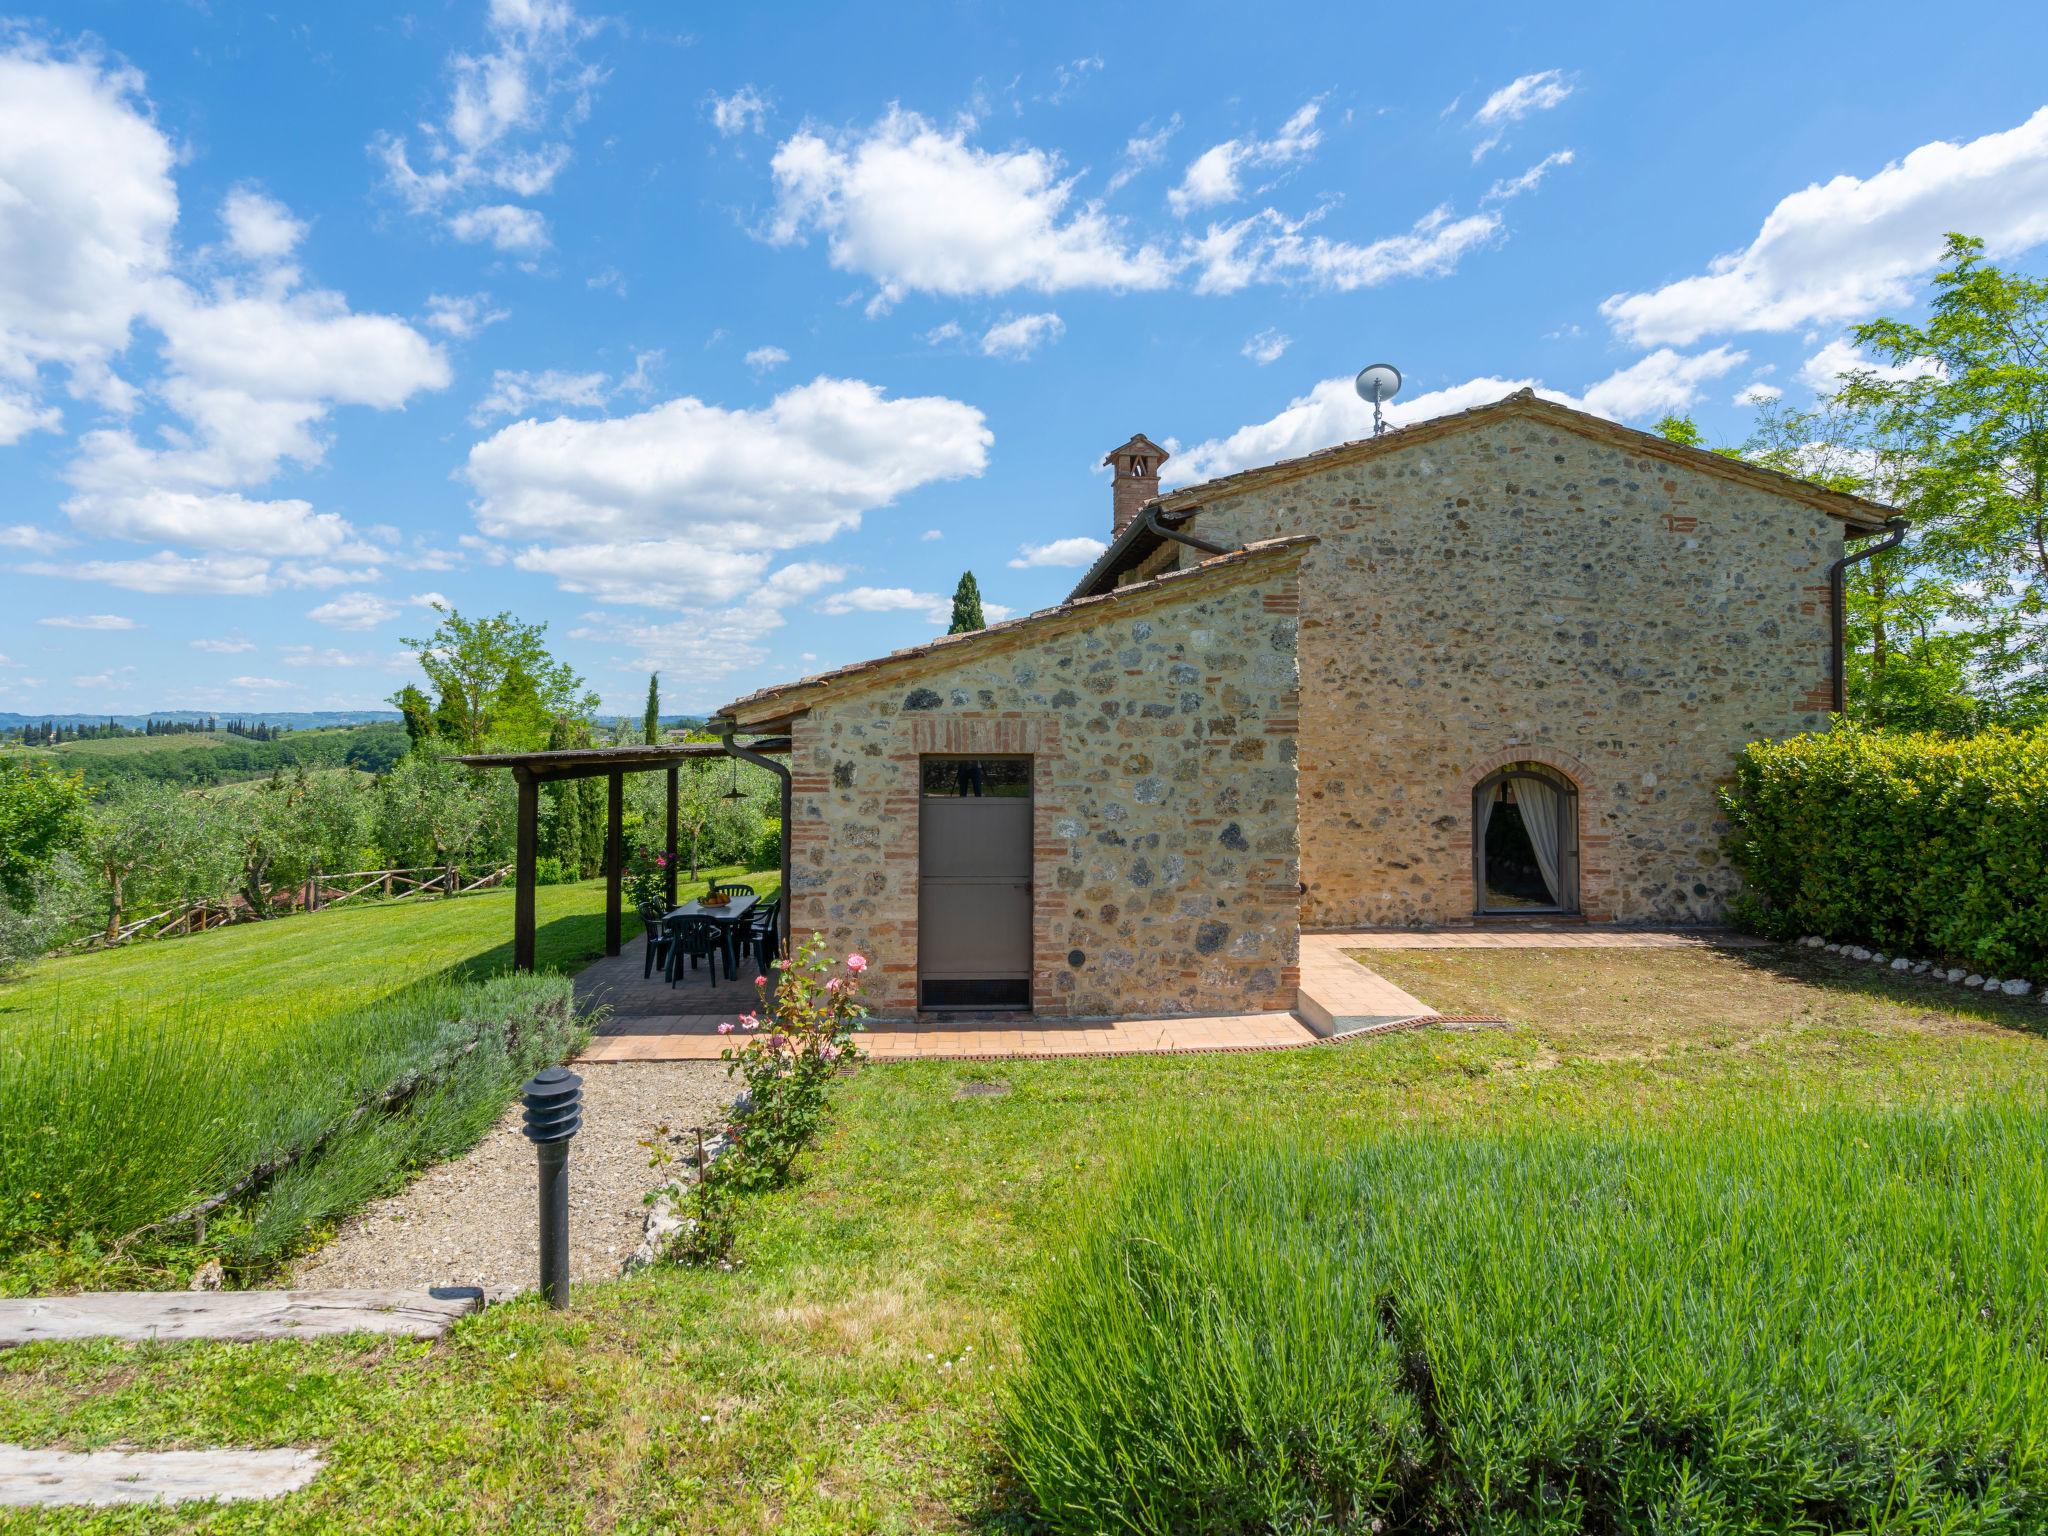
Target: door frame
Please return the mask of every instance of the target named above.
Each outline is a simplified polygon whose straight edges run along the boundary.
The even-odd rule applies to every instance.
[[[1037,846],[1040,805],[1040,772],[1047,759],[1043,754],[1031,751],[999,750],[919,751],[912,759],[916,795],[917,857],[913,875],[918,910],[915,982],[915,1009],[921,1013],[1011,1013],[1036,1011],[1038,973],[1037,892]],[[925,1000],[926,952],[922,914],[925,859],[923,828],[924,776],[927,763],[997,759],[1020,761],[1026,765],[1029,792],[1024,796],[1028,842],[1024,883],[1026,920],[1024,966],[1020,978],[992,977],[988,980],[1022,980],[1022,1003],[968,1004],[928,1004]],[[991,797],[1014,801],[1017,796]],[[941,976],[938,980],[960,980]]]
[[[1577,784],[1566,774],[1548,764],[1533,760],[1511,762],[1484,775],[1472,789],[1469,808],[1472,849],[1473,905],[1475,917],[1538,916],[1575,916],[1584,910],[1580,873],[1580,798]],[[1480,828],[1480,806],[1504,784],[1518,778],[1539,780],[1564,795],[1561,825],[1565,832],[1559,854],[1559,876],[1567,900],[1546,906],[1489,907],[1487,900],[1485,845]]]

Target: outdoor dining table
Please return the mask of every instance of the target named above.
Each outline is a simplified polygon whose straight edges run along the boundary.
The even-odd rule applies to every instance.
[[[722,906],[705,907],[700,898],[695,898],[666,913],[663,920],[665,928],[688,918],[701,917],[721,925],[724,930],[727,980],[733,980],[736,975],[736,947],[733,941],[735,935],[759,900],[755,894],[735,894]]]

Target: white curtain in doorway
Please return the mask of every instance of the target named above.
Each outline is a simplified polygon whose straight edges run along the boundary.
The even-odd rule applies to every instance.
[[[1531,777],[1516,776],[1512,781],[1513,794],[1543,879],[1554,905],[1564,905],[1560,881],[1560,867],[1562,860],[1562,819],[1564,796],[1548,782]]]

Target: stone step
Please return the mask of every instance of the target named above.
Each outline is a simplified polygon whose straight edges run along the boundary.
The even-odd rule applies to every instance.
[[[425,1289],[99,1293],[0,1300],[0,1348],[40,1341],[106,1338],[137,1341],[191,1339],[248,1340],[310,1337],[358,1332],[424,1338],[442,1335],[457,1318],[479,1309],[491,1298],[477,1286],[448,1286]]]
[[[149,1452],[118,1450],[67,1452],[0,1444],[0,1507],[94,1506],[273,1499],[307,1485],[324,1465],[319,1453],[302,1449],[246,1450],[220,1449]]]

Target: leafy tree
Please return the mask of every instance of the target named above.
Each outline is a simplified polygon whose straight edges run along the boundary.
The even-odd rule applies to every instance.
[[[588,718],[598,701],[572,668],[549,655],[544,642],[546,625],[523,623],[506,611],[485,619],[467,619],[455,609],[436,604],[439,621],[432,636],[404,638],[435,690],[434,721],[436,732],[467,753],[495,744],[515,749],[536,747],[546,738],[555,717]]]
[[[645,744],[656,745],[660,740],[658,673],[650,673],[643,718],[643,729]]]
[[[28,911],[35,905],[40,888],[60,856],[81,846],[88,829],[88,795],[82,776],[19,762],[0,766],[0,895],[17,910]]]
[[[455,864],[478,847],[491,818],[487,787],[480,773],[428,754],[412,753],[377,783],[377,832],[387,854],[402,866]]]
[[[579,800],[579,828],[581,839],[578,861],[579,877],[588,878],[603,872],[608,831],[608,782],[604,777],[593,776],[573,781]]]
[[[1916,557],[1946,582],[1979,641],[1972,662],[1978,692],[1995,715],[2016,723],[2048,714],[2048,283],[1984,262],[1982,241],[1951,233],[1926,324],[1884,319],[1854,328],[1853,339],[1886,367],[1851,373],[1837,395],[1847,408],[1868,414],[1885,436],[1905,444],[1911,457],[1903,475],[1904,500],[1916,523]]]
[[[951,619],[948,634],[956,634],[980,630],[986,627],[978,584],[971,570],[963,573],[953,597]]]
[[[410,746],[415,748],[432,737],[434,730],[434,715],[432,702],[424,692],[415,685],[407,684],[391,697],[390,702],[400,710]]]
[[[121,795],[93,803],[82,855],[106,911],[105,933],[113,938],[134,906],[213,898],[228,886],[238,862],[227,841],[216,836],[201,798],[168,786],[140,784]]]

